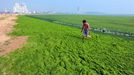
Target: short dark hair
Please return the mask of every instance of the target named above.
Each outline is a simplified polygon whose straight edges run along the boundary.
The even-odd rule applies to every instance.
[[[88,21],[84,20],[81,22],[85,23]]]

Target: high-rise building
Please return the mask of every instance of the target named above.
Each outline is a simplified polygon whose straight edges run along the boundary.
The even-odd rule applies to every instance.
[[[17,3],[16,2],[13,8],[13,12],[19,14],[28,14],[29,12],[29,11],[26,5]]]

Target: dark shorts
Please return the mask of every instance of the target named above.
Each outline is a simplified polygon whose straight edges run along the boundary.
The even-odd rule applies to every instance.
[[[84,29],[83,33],[84,35],[88,35],[89,31],[86,29]]]

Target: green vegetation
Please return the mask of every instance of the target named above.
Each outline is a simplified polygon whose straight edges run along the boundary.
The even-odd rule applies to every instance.
[[[17,20],[18,25],[16,25],[15,29],[11,34],[14,36],[29,36],[29,38],[28,43],[23,47],[25,48],[19,49],[17,50],[4,57],[0,57],[0,74],[3,75],[134,75],[134,63],[133,65],[134,59],[134,41],[125,40],[125,39],[114,36],[108,35],[98,34],[91,32],[92,38],[93,39],[81,39],[81,36],[80,29],[70,27],[56,24],[44,21],[37,19],[24,16],[19,16],[18,22]]]
[[[38,16],[33,16],[37,18],[43,19],[46,20],[44,19],[54,20],[62,22],[75,24],[80,25],[82,20],[84,19],[88,20],[88,21],[91,25],[92,27],[99,28],[105,28],[111,30],[119,31],[124,32],[134,33],[134,17],[128,16],[100,16],[84,15],[36,15]]]

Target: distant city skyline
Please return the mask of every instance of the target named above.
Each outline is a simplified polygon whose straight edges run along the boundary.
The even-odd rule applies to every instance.
[[[0,11],[8,10],[13,11],[13,7],[15,4],[16,3],[21,3],[27,5],[28,9],[31,11],[36,11],[43,12],[48,11],[61,12],[76,13],[80,12],[78,13],[89,12],[97,12],[109,14],[134,14],[134,0],[99,0],[101,1],[95,0],[39,0],[41,1],[37,0],[0,0]]]

